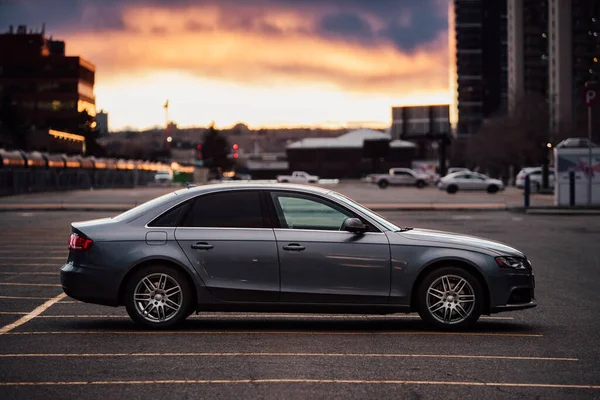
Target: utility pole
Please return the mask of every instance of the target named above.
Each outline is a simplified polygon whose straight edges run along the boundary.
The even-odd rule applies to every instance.
[[[587,170],[588,178],[588,206],[592,204],[592,180],[594,172],[592,162],[592,129],[593,131],[592,122],[592,107],[596,101],[598,96],[597,91],[595,87],[596,82],[591,82],[587,81],[585,85],[585,101],[587,106],[588,116],[588,161],[588,172]]]

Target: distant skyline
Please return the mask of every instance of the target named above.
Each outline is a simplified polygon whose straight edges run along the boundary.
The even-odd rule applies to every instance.
[[[47,34],[66,42],[67,55],[79,55],[96,65],[96,106],[109,113],[110,130],[129,128],[142,129],[165,125],[164,101],[169,98],[169,119],[181,126],[206,126],[213,120],[219,128],[242,122],[251,127],[343,126],[363,121],[365,125],[388,127],[391,117],[390,106],[449,103],[451,97],[448,88],[449,81],[447,0],[173,0],[168,2],[157,0],[5,0],[0,6],[0,29],[7,32],[8,26],[24,24],[38,31],[45,22]]]

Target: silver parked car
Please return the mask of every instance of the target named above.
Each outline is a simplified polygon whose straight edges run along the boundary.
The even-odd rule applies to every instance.
[[[463,328],[474,324],[480,315],[535,307],[534,278],[530,263],[523,253],[509,246],[476,237],[397,226],[341,194],[321,188],[280,184],[219,184],[179,190],[150,201],[113,218],[73,223],[68,259],[61,271],[62,287],[69,296],[82,301],[113,306],[125,306],[133,321],[152,328],[166,328],[181,322],[194,311],[365,313],[381,314],[417,311],[424,320],[439,328]]]

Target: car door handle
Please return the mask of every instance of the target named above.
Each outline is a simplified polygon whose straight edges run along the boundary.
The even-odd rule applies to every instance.
[[[199,243],[192,244],[191,247],[192,249],[197,250],[209,250],[213,248],[214,246],[209,244],[205,242],[197,242]]]
[[[282,247],[284,248],[282,249],[289,251],[301,251],[305,250],[305,247],[299,244],[295,243],[292,243]]]

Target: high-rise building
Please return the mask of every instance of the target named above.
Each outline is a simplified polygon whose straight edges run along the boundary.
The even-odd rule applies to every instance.
[[[7,33],[0,34],[0,97],[2,102],[9,102],[33,129],[52,129],[75,133],[83,123],[80,112],[85,111],[92,116],[96,115],[94,90],[95,66],[81,57],[65,56],[64,42],[54,41],[46,37],[44,32],[27,31],[26,26],[19,26],[16,31],[11,27]]]
[[[454,36],[451,40],[451,59],[456,59],[456,68],[451,87],[456,84],[457,95],[451,113],[457,120],[453,130],[459,137],[477,133],[485,119],[502,112],[506,109],[508,92],[507,37],[507,7],[506,0],[453,0],[453,8],[450,12],[450,24],[454,29]]]
[[[96,130],[101,134],[106,134],[109,132],[108,121],[108,113],[107,113],[102,110],[100,110],[96,115]]]
[[[509,72],[508,89],[509,99],[508,103],[509,109],[514,109],[520,102],[529,100],[524,96],[533,94],[539,99],[547,99],[549,90],[549,36],[548,13],[548,0],[508,0],[508,68]]]

